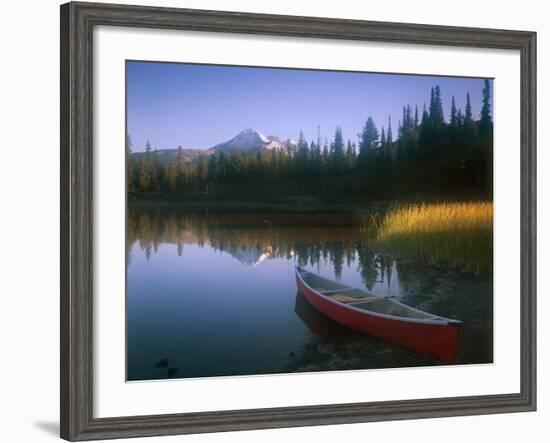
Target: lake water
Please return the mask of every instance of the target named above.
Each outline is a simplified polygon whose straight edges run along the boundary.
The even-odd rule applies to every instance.
[[[218,376],[436,365],[440,363],[427,356],[377,338],[342,327],[315,310],[296,290],[294,266],[300,265],[323,276],[381,295],[393,295],[404,303],[435,314],[464,321],[456,364],[489,363],[493,358],[493,297],[492,274],[477,275],[429,266],[410,258],[368,248],[360,228],[360,217],[342,214],[251,214],[191,212],[168,205],[156,206],[130,205],[128,210],[127,247],[127,378],[133,380]]]

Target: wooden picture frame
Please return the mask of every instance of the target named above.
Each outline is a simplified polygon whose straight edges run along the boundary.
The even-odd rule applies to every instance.
[[[530,32],[303,17],[88,3],[69,3],[61,6],[61,327],[61,437],[70,441],[303,426],[466,415],[533,411],[536,407],[536,110],[536,33]],[[92,78],[93,28],[100,25],[129,27],[222,32],[315,38],[440,45],[476,48],[512,49],[520,52],[521,64],[521,357],[521,388],[519,393],[480,396],[308,406],[105,418],[93,418],[93,210]]]

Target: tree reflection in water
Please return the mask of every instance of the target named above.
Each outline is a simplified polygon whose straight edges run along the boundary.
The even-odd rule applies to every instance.
[[[207,245],[218,251],[228,253],[244,264],[255,266],[267,259],[280,258],[293,259],[297,265],[317,267],[321,264],[331,264],[337,279],[341,278],[344,263],[349,267],[356,260],[358,264],[358,271],[366,288],[371,290],[376,282],[390,285],[394,258],[388,254],[379,255],[368,247],[359,225],[359,218],[353,215],[333,214],[300,215],[292,214],[232,214],[190,213],[160,207],[146,210],[130,206],[128,212],[127,237],[128,265],[131,261],[130,252],[133,246],[137,243],[148,259],[158,250],[159,245],[164,243],[177,245],[176,253],[181,257],[186,244]]]

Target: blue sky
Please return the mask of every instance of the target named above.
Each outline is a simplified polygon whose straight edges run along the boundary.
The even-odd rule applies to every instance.
[[[449,114],[452,94],[459,108],[464,108],[466,93],[470,91],[474,116],[478,118],[481,106],[482,79],[450,77],[285,69],[237,67],[175,63],[127,62],[127,124],[134,151],[143,151],[148,139],[154,148],[172,148],[180,145],[185,148],[208,148],[233,137],[244,128],[255,128],[267,135],[297,139],[301,129],[308,141],[317,140],[317,124],[321,129],[321,137],[332,140],[336,126],[341,126],[345,139],[355,141],[367,118],[371,115],[380,130],[391,114],[394,140],[404,104],[418,105],[420,113],[424,103],[429,104],[431,86],[440,85],[446,120]]]

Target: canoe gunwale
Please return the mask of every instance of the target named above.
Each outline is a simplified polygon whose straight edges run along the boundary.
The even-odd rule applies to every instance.
[[[441,316],[437,316],[431,313],[417,309],[393,299],[389,300],[392,303],[394,303],[412,311],[437,317],[439,319],[429,319],[411,318],[381,313],[364,309],[357,308],[350,304],[340,302],[330,297],[325,296],[307,283],[302,276],[300,268],[295,267],[295,272],[299,279],[307,288],[318,296],[338,306],[343,306],[349,309],[365,315],[370,315],[394,321],[445,326],[462,327],[462,322],[458,320],[446,318]],[[382,299],[390,299],[390,297],[382,297]]]

